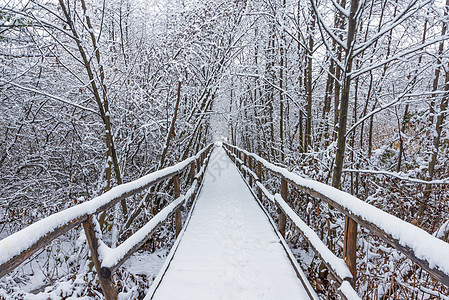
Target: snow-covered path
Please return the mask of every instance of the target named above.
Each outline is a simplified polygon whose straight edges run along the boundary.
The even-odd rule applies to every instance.
[[[205,177],[205,182],[193,211],[191,220],[183,233],[181,241],[152,299],[166,300],[187,299],[208,299],[310,299],[297,276],[282,246],[267,217],[259,206],[233,164],[227,156],[222,148],[216,148],[213,153]]]

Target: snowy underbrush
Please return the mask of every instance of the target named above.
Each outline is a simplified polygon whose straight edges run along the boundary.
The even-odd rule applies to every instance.
[[[89,251],[84,232],[76,230],[70,236],[66,235],[56,240],[49,246],[43,249],[29,261],[0,280],[0,299],[79,299],[104,299],[95,271],[89,257]],[[114,274],[114,278],[119,294],[119,299],[142,299],[162,266],[173,241],[173,237],[170,232],[172,225],[168,224],[160,229],[144,246],[121,266]],[[75,234],[78,234],[79,238],[72,240]]]
[[[62,235],[40,250],[19,267],[0,279],[0,299],[104,299],[96,272],[90,259],[90,250],[82,226],[80,226]],[[119,299],[142,299],[158,273],[175,240],[175,234],[173,218],[168,218],[155,232],[112,276],[119,293]],[[129,211],[127,219],[123,215],[120,204],[106,212],[104,220],[101,214],[93,218],[98,230],[97,237],[109,247],[115,248],[141,228],[163,208],[173,201],[173,185],[168,181],[126,199]],[[188,173],[181,175],[181,193],[185,193],[190,186],[186,184]],[[2,238],[22,228],[23,223],[2,232]],[[181,207],[183,219],[187,217],[192,201],[188,201],[187,207]],[[5,215],[9,213],[2,210]]]
[[[84,231],[79,227],[59,237],[34,255],[25,263],[11,272],[0,280],[0,299],[104,299],[93,264],[89,258],[90,253]],[[173,219],[169,217],[146,243],[114,273],[113,278],[119,293],[119,299],[143,299],[148,289],[161,268],[165,259],[175,240]],[[119,244],[134,233],[153,217],[155,202],[162,207],[173,200],[169,192],[151,194],[149,203],[132,222],[132,226],[125,230],[125,223],[122,219],[120,209],[105,219],[101,240],[112,247]],[[134,197],[129,208],[137,212],[139,202],[145,200],[144,196]],[[187,217],[188,207],[182,211],[183,219]]]
[[[89,252],[84,233],[77,230],[71,234],[60,237],[47,247],[43,249],[29,261],[0,280],[0,299],[103,299],[97,276],[89,257]],[[119,292],[119,299],[142,299],[162,266],[174,239],[171,233],[172,224],[166,224],[136,253],[113,275]],[[77,239],[73,239],[75,235],[79,235]]]

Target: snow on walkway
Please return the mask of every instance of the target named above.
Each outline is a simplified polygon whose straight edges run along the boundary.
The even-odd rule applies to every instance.
[[[154,295],[153,299],[163,300],[192,299],[198,300],[203,299],[211,300],[222,299],[310,299],[297,276],[282,246],[267,217],[259,206],[233,164],[221,147],[215,149],[212,155],[201,192],[189,222],[171,262]]]

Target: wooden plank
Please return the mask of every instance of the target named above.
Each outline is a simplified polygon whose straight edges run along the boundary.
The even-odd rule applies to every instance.
[[[96,236],[94,226],[92,222],[92,215],[87,220],[83,222],[83,226],[85,233],[89,246],[92,260],[94,264],[100,283],[104,295],[106,300],[113,300],[117,299],[117,290],[112,280],[111,271],[107,268],[101,268],[101,263],[99,259],[98,250],[98,240]]]

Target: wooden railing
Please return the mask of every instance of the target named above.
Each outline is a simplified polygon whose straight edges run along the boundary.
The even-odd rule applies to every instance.
[[[288,185],[289,184],[307,194],[327,203],[346,216],[346,225],[349,219],[364,227],[377,236],[389,245],[401,252],[445,286],[449,288],[449,244],[432,236],[423,230],[383,211],[349,194],[319,182],[304,178],[285,169],[270,163],[257,155],[228,144],[223,144],[225,150],[245,177],[252,188],[257,188],[257,195],[260,201],[264,200],[263,195],[280,209],[279,220],[279,231],[285,235],[286,217],[290,218],[294,225],[298,228],[327,266],[334,278],[340,285],[340,292],[345,289],[348,293],[346,298],[355,291],[348,289],[347,283],[355,284],[357,266],[356,261],[357,226],[355,231],[345,231],[343,244],[346,249],[344,249],[346,266],[342,266],[342,259],[336,257],[324,244],[312,229],[308,227],[287,203]],[[262,183],[262,167],[281,179],[280,194],[272,195]]]
[[[181,230],[182,224],[180,206],[182,205],[196,194],[208,162],[213,144],[211,144],[195,155],[173,166],[152,173],[132,182],[120,185],[98,197],[47,217],[7,237],[0,241],[0,278],[13,270],[29,258],[37,251],[64,233],[82,224],[90,248],[91,258],[94,264],[106,300],[117,298],[117,290],[112,279],[113,272],[147,241],[159,226],[171,215],[175,213],[175,229],[177,235]],[[103,212],[114,206],[120,201],[144,190],[166,179],[173,179],[174,200],[157,214],[143,227],[116,248],[112,249],[101,243],[97,236],[93,220],[93,216]],[[181,195],[179,175],[189,171],[188,176],[191,186],[185,195]],[[101,250],[103,261],[99,259],[99,250]]]

